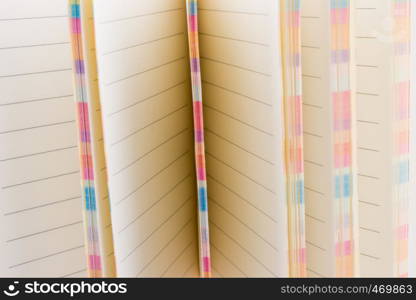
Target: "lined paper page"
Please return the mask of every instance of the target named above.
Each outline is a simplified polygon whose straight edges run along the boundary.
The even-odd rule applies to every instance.
[[[65,276],[85,276],[86,261],[84,247],[79,167],[72,83],[71,60],[71,48],[69,42],[67,7],[67,1],[63,0],[3,0],[0,15],[0,142],[2,146],[0,152],[0,219],[1,259],[0,276],[48,277]]]
[[[233,277],[275,277],[288,275],[286,209],[283,188],[282,141],[281,130],[283,121],[280,117],[282,98],[281,92],[279,22],[279,4],[275,1],[242,0],[236,1],[202,0],[199,4],[200,37],[206,141],[207,170],[212,261],[214,276]]]
[[[86,84],[89,109],[90,131],[92,144],[95,186],[95,190],[97,201],[97,209],[99,213],[99,224],[98,228],[102,260],[103,276],[108,277],[114,277],[116,274],[114,252],[113,248],[112,229],[110,207],[107,183],[107,170],[104,149],[104,142],[102,130],[101,109],[99,98],[99,93],[97,67],[96,59],[94,25],[92,0],[85,0],[81,2],[81,10],[82,34],[84,50],[85,72],[89,84]]]
[[[301,5],[302,39],[301,43],[302,51],[303,108],[304,122],[304,157],[305,177],[306,235],[308,276],[315,277],[328,277],[335,276],[335,252],[333,248],[335,241],[333,218],[334,208],[332,203],[333,199],[332,150],[332,111],[330,91],[330,60],[331,56],[330,39],[330,1],[324,0],[302,0]]]
[[[161,277],[198,276],[196,184],[194,174],[191,95],[186,34],[185,0],[124,1],[122,6],[119,1],[94,1],[96,41],[104,133],[116,261],[118,276]]]
[[[390,1],[384,0],[380,1],[358,0],[355,6],[355,43],[357,64],[356,69],[357,100],[358,166],[358,186],[360,206],[360,256],[361,276],[393,276],[394,251],[393,246],[394,241],[392,192],[393,180],[391,172],[393,135],[392,93],[393,71],[391,66],[392,46],[388,22],[391,22]]]

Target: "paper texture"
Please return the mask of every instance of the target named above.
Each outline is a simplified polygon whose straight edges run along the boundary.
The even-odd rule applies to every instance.
[[[154,1],[125,1],[125,5],[120,5],[119,1],[94,1],[97,58],[106,155],[115,253],[118,276],[135,277],[149,277],[199,275],[198,262],[196,189],[193,144],[192,104],[186,34],[186,16],[185,1],[158,0]]]
[[[282,113],[281,75],[279,19],[279,3],[275,1],[257,0],[232,1],[202,0],[199,4],[199,23],[206,140],[207,168],[212,264],[214,276],[234,277],[269,277],[288,276],[288,252],[286,199],[284,193],[282,129],[281,117]]]
[[[0,11],[0,142],[2,146],[0,152],[0,211],[1,215],[0,250],[2,257],[0,269],[1,276],[20,277],[43,277],[86,276],[86,262],[84,246],[79,164],[72,83],[71,58],[71,48],[69,36],[69,25],[66,0],[43,0],[39,1],[21,0],[6,0],[1,3],[8,8]]]

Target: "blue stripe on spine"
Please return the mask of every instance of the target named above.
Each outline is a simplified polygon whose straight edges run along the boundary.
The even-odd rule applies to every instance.
[[[189,11],[190,15],[197,15],[197,2],[195,1],[193,1],[189,3]]]
[[[207,196],[206,198],[207,193],[205,188],[204,187],[200,187],[198,193],[199,195],[198,200],[199,198],[199,203],[200,211],[207,211]]]
[[[96,208],[95,189],[92,187],[85,187],[84,192],[85,192],[86,210],[89,211],[95,211],[96,209]]]
[[[79,4],[72,4],[71,7],[71,17],[74,18],[80,18],[80,8]]]

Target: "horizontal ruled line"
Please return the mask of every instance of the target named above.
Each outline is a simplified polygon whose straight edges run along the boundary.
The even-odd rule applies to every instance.
[[[36,72],[22,73],[16,74],[0,75],[0,79],[5,78],[9,78],[25,76],[38,75],[52,73],[65,72],[73,70],[70,68],[62,68],[64,69],[59,69],[43,71]]]
[[[247,99],[257,103],[262,104],[269,107],[271,107],[273,106],[269,103],[263,100],[256,99],[247,95],[241,93],[227,88],[216,84],[205,80],[201,80],[203,84],[207,84],[212,86],[218,88],[236,95],[241,96]]]
[[[215,59],[203,56],[200,56],[201,60],[204,60],[216,63],[221,64],[235,68],[252,73],[260,75],[267,77],[271,77],[273,75],[266,73],[251,69],[241,66],[227,62],[222,61]]]
[[[70,100],[72,101],[73,94],[69,94],[67,95],[57,96],[53,97],[41,98],[35,99],[31,99],[19,101],[2,103],[1,102],[0,107],[5,106],[17,105],[31,103],[35,102],[39,102],[53,100],[61,99],[64,100]],[[71,96],[71,100],[66,98],[70,98]]]
[[[199,11],[218,12],[222,13],[237,14],[247,15],[258,16],[266,16],[264,17],[270,16],[266,13],[257,12],[239,11],[227,10],[219,9],[215,9],[203,8],[199,7],[198,10]]]
[[[62,151],[74,149],[79,148],[77,147],[79,146],[76,145],[72,146],[49,150],[41,152],[33,153],[25,155],[7,158],[5,159],[1,159],[0,162],[6,162],[14,160],[22,159],[40,155],[48,154]]]
[[[1,132],[0,131],[0,135],[3,134],[7,134],[19,132],[24,131],[37,129],[41,128],[57,126],[62,125],[68,124],[75,123],[75,120],[71,120],[69,121],[59,122],[47,124],[36,126],[25,128],[17,129]]]
[[[306,244],[318,249],[322,251],[326,252],[326,249],[309,241],[306,241]]]
[[[176,58],[174,59],[164,63],[144,70],[127,76],[105,83],[106,86],[110,86],[138,76],[158,69],[173,63],[177,62],[186,58],[185,56],[180,56],[182,57]]]
[[[45,256],[27,261],[10,266],[9,265],[9,269],[17,268],[18,267],[28,264],[38,261],[46,259],[52,257],[62,254],[64,254],[73,251],[83,248],[84,248],[84,245],[80,245],[80,246],[75,247],[58,252]]]
[[[103,21],[99,21],[99,24],[108,24],[130,20],[144,17],[153,16],[161,14],[183,10],[185,10],[184,7],[178,7],[180,8],[176,8],[165,10],[159,11],[136,15],[128,17],[121,18]]]
[[[71,175],[78,174],[79,172],[79,170],[71,172],[70,172],[52,176],[38,179],[36,179],[24,182],[11,185],[5,186],[2,187],[3,190],[9,189],[25,185],[39,182],[57,178]]]
[[[31,20],[46,19],[64,18],[68,18],[68,15],[58,15],[54,16],[48,16],[28,17],[14,18],[0,19],[0,22],[11,21]]]
[[[171,38],[184,35],[186,33],[184,32],[180,32],[172,34],[166,36],[151,40],[140,43],[135,44],[121,48],[112,50],[101,54],[101,56],[105,56],[116,53],[131,49],[142,46],[154,43],[165,40]]]
[[[239,39],[231,37],[224,36],[218,35],[202,32],[200,32],[199,35],[202,36],[212,37],[215,38],[228,40],[238,42],[250,44],[256,45],[264,47],[269,47],[269,45],[267,44],[262,43],[254,41]]]
[[[25,45],[13,46],[0,48],[0,50],[4,50],[19,49],[27,48],[42,47],[53,46],[64,45],[68,45],[71,43],[67,41],[64,42],[50,43],[39,44]]]
[[[14,215],[25,212],[34,210],[51,206],[58,204],[64,203],[70,201],[77,200],[81,200],[81,195],[69,198],[62,200],[52,202],[45,204],[27,208],[10,212],[4,214],[4,216],[9,216]]]
[[[206,104],[205,103],[204,108],[208,108],[216,112],[242,124],[255,130],[266,135],[271,136],[269,137],[274,137],[274,133],[270,133],[264,130],[254,126],[248,123],[233,116],[225,112],[213,107]]]
[[[361,256],[364,256],[375,260],[379,260],[381,258],[374,256],[364,253],[360,253]]]
[[[205,130],[206,133],[209,133],[222,140],[228,143],[245,152],[250,155],[255,157],[267,163],[272,166],[275,166],[275,163],[272,162],[250,151],[235,143],[219,134],[207,128]]]
[[[82,219],[81,221],[79,221],[64,225],[52,228],[34,233],[26,235],[12,239],[5,241],[8,243],[14,242],[19,240],[28,238],[46,233],[47,233],[61,229],[73,226],[78,225],[83,223]]]

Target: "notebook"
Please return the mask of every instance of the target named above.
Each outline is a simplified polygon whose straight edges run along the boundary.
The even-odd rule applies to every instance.
[[[4,9],[0,11],[0,231],[1,277],[387,277],[413,277],[416,273],[416,207],[411,199],[415,189],[414,88],[414,21],[411,12],[415,3],[409,0],[151,0],[3,0]]]
[[[125,0],[122,6],[119,1],[18,0],[3,3],[8,8],[0,14],[1,105],[1,133],[3,149],[1,160],[2,254],[10,259],[2,261],[1,276],[180,277],[269,277],[306,275],[305,259],[300,67],[299,60],[299,1],[203,1],[163,0],[147,1]]]

